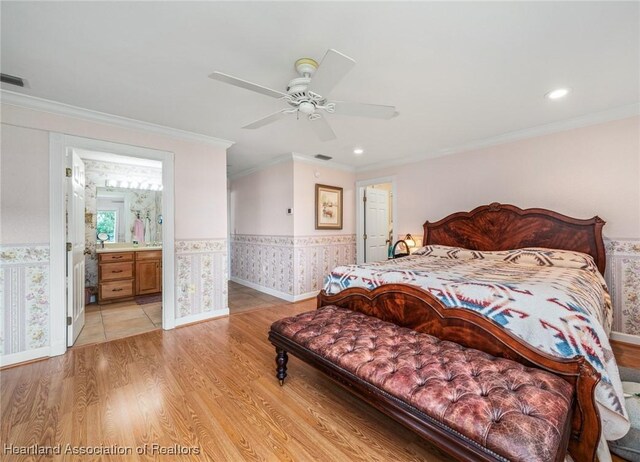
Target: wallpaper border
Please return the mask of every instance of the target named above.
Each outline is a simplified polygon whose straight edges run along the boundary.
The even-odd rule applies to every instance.
[[[175,240],[175,260],[176,326],[213,317],[228,315],[228,289],[227,240],[222,238],[214,239],[191,239]]]
[[[355,234],[316,235],[296,236],[264,235],[234,234],[231,238],[231,276],[230,280],[289,301],[295,301],[315,296],[322,288],[324,276],[335,266],[355,263]]]
[[[607,256],[607,268],[605,274],[605,278],[611,294],[614,310],[612,338],[627,342],[640,344],[640,239],[605,239],[605,248]]]
[[[48,244],[20,244],[16,245],[0,245],[0,337],[0,354],[3,365],[31,359],[39,356],[50,347],[50,250]]]

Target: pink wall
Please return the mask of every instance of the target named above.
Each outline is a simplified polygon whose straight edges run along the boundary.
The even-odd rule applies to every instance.
[[[293,175],[293,164],[292,159],[235,179],[230,182],[230,210],[231,230],[232,234],[247,234],[293,236],[294,217],[286,213],[287,208],[293,208],[294,204]]]
[[[469,210],[479,205],[495,202],[511,203],[523,207],[542,207],[580,218],[588,218],[597,214],[608,222],[603,231],[606,236],[618,238],[640,238],[640,116],[528,139],[375,171],[360,172],[357,176],[358,180],[395,175],[397,183],[398,234],[409,232],[421,235],[423,221],[428,220],[434,221],[456,211]]]
[[[296,236],[350,234],[354,234],[355,174],[298,160],[291,159],[230,181],[230,203],[231,229],[233,234],[246,234]],[[344,211],[342,231],[322,230],[315,230],[315,183],[343,187],[343,203]],[[293,208],[293,216],[286,214],[286,208]]]
[[[49,137],[47,132],[2,124],[0,162],[1,187],[0,206],[0,239],[3,244],[49,243]],[[44,151],[48,155],[41,155]]]
[[[355,234],[355,173],[294,160],[294,202],[295,206],[294,221],[295,236],[318,235]],[[333,230],[315,230],[315,183],[343,187],[343,229],[339,231]]]
[[[2,244],[17,243],[48,242],[48,217],[49,131],[173,152],[175,156],[175,239],[227,238],[226,191],[226,149],[203,142],[191,141],[65,116],[3,104],[1,108],[2,120]]]

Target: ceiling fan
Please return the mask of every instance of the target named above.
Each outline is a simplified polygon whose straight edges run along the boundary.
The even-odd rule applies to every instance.
[[[208,76],[216,80],[285,101],[290,106],[242,127],[246,129],[256,129],[286,117],[292,114],[305,116],[312,122],[311,126],[321,141],[327,141],[337,138],[323,114],[330,113],[384,119],[389,119],[397,115],[395,107],[391,106],[328,100],[327,96],[336,85],[355,65],[355,60],[333,49],[329,49],[326,53],[320,64],[310,58],[300,58],[295,63],[295,69],[301,76],[291,80],[287,86],[286,92],[275,90],[217,71]]]

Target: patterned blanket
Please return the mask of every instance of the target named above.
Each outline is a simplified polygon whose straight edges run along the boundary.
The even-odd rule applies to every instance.
[[[483,252],[444,246],[427,246],[404,258],[371,264],[342,266],[335,268],[327,277],[324,289],[331,295],[350,287],[363,287],[371,289],[386,283],[404,283],[419,286],[437,297],[445,306],[467,308],[487,316],[530,344],[546,352],[562,357],[584,356],[603,377],[595,392],[603,425],[603,436],[609,440],[619,439],[627,433],[629,426],[618,369],[608,340],[612,319],[612,308],[605,282],[590,255],[574,252],[536,248],[494,252]]]

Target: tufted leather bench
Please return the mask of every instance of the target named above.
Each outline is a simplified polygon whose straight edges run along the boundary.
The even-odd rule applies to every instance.
[[[350,389],[357,388],[363,396],[376,396],[370,402],[415,430],[417,419],[426,430],[421,433],[458,458],[469,460],[551,461],[564,459],[569,438],[574,389],[570,383],[546,371],[527,367],[512,360],[500,358],[422,333],[344,308],[327,306],[317,310],[279,320],[271,326],[270,339],[277,349],[277,376],[282,383],[286,376],[287,350],[313,364]],[[397,411],[389,412],[389,406],[380,406],[381,400],[391,404]]]

